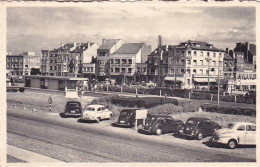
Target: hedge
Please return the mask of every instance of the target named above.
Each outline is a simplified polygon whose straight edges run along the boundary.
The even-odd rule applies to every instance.
[[[202,107],[201,108],[207,112],[214,112],[226,114],[241,115],[254,116],[255,118],[256,114],[256,109],[240,107],[236,106],[219,106],[219,107],[216,105],[208,104],[204,104],[200,106]]]
[[[178,100],[174,99],[164,98],[153,97],[145,98],[127,98],[119,97],[121,98],[117,98],[111,99],[111,103],[117,105],[125,107],[135,108],[133,107],[142,108],[151,108],[156,106],[170,103],[175,105],[178,106]]]

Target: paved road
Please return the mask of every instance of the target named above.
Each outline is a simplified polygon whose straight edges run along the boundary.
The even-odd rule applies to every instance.
[[[255,159],[242,158],[235,155],[208,150],[200,150],[197,148],[173,143],[167,144],[155,141],[142,139],[131,136],[123,135],[119,133],[107,132],[104,129],[98,130],[90,126],[79,126],[76,124],[71,124],[58,120],[51,120],[19,113],[12,112],[7,114],[7,130],[8,144],[19,148],[27,150],[62,161],[69,162],[225,162],[234,161],[238,162],[245,161],[255,162]],[[11,159],[9,155],[8,161],[15,161],[15,157]]]

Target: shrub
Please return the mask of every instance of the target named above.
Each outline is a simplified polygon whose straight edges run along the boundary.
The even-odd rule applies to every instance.
[[[198,111],[201,106],[201,102],[195,101],[183,101],[178,105],[182,107],[184,112],[194,112]]]
[[[199,92],[193,92],[191,95],[191,99],[200,99],[211,100],[211,94]]]
[[[235,106],[219,106],[219,107],[216,105],[204,104],[200,107],[203,107],[201,108],[207,112],[217,112],[225,114],[243,115],[251,116],[255,116],[256,114],[256,109],[246,108]]]
[[[180,107],[173,104],[162,104],[164,105],[159,105],[155,107],[150,108],[148,111],[149,114],[164,114],[169,115],[173,114],[182,113],[183,111],[184,110]]]

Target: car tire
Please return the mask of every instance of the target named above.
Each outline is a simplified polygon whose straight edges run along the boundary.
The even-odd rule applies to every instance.
[[[100,117],[98,117],[96,121],[98,124],[100,121]]]
[[[228,141],[227,146],[229,149],[235,149],[237,145],[237,144],[236,140],[232,139]]]
[[[202,140],[204,136],[205,135],[201,132],[198,132],[196,137],[198,141],[199,140]]]
[[[162,134],[162,130],[160,129],[156,129],[155,134],[158,135],[158,136]]]

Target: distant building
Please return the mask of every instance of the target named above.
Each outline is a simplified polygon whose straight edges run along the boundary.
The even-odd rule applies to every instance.
[[[140,73],[138,74],[137,71],[139,68],[139,72],[144,72],[146,71],[146,65],[143,64],[146,63],[148,55],[151,53],[151,47],[149,46],[145,43],[125,43],[117,50],[112,54],[110,56],[110,78],[116,80],[117,83],[129,83],[133,81],[136,81],[136,76],[138,75],[138,77]]]
[[[185,88],[189,89],[192,88],[196,88],[201,89],[208,88],[208,81],[212,85],[217,84],[218,78],[218,72],[221,80],[223,77],[223,66],[224,50],[216,48],[213,45],[206,42],[187,40],[189,41],[183,42],[176,46],[169,46],[168,67],[168,75],[164,78],[168,85],[174,87],[175,85],[175,81],[176,79],[176,84],[178,88]]]
[[[105,80],[105,78],[109,78],[110,76],[110,55],[112,54],[122,46],[123,42],[123,40],[121,39],[104,39],[102,40],[102,44],[97,50],[97,76],[99,80]]]
[[[29,75],[31,74],[31,70],[32,68],[37,69],[41,68],[40,67],[41,57],[35,55],[35,52],[23,52],[23,54],[18,55],[14,55],[8,54],[6,57],[6,68],[8,72],[12,75],[22,76],[23,75]]]
[[[158,46],[152,53],[148,55],[147,68],[147,73],[148,81],[151,81],[158,84],[156,85],[158,85],[162,83],[164,78],[167,74],[168,70],[168,46],[166,45],[162,46]]]
[[[86,43],[74,43],[62,44],[60,45],[62,46],[57,49],[51,50],[42,50],[42,62],[41,67],[42,73],[43,75],[52,76],[64,76],[79,77],[83,77],[82,69],[83,67],[83,63],[91,63],[92,59],[96,57],[96,51],[98,47],[98,45],[94,43],[90,43],[88,42]]]
[[[253,64],[253,62],[254,58],[252,57],[256,56],[256,46],[255,44],[251,44],[248,42],[243,43],[239,42],[240,43],[236,43],[236,47],[234,48],[234,52],[243,52],[244,54],[244,59],[251,64]]]

